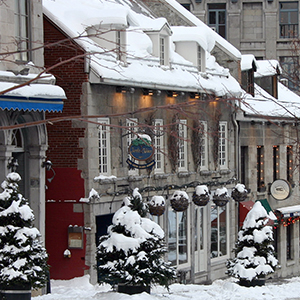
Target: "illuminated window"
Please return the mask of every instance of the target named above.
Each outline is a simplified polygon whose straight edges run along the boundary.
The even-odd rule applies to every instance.
[[[273,181],[277,180],[278,178],[279,180],[279,146],[273,146]]]
[[[264,147],[262,146],[257,146],[257,190],[260,192],[264,192],[266,188],[265,186],[264,177]]]
[[[98,131],[99,141],[99,168],[100,174],[103,174],[110,175],[111,170],[110,163],[110,132],[109,127],[104,124],[109,124],[109,119],[107,118],[98,118],[98,120],[97,120],[100,124],[98,127],[99,133]]]

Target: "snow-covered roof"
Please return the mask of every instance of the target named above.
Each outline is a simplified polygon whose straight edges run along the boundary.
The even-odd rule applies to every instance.
[[[101,1],[91,0],[87,4],[85,0],[72,0],[72,6],[68,0],[43,0],[44,14],[49,18],[68,35],[73,38],[81,36],[75,40],[88,52],[94,52],[90,60],[90,64],[93,74],[90,82],[97,83],[138,86],[146,88],[170,90],[175,90],[214,93],[218,96],[238,96],[242,92],[238,83],[230,74],[228,70],[220,66],[216,62],[209,54],[207,63],[209,74],[199,74],[198,68],[183,58],[170,47],[170,67],[160,65],[159,58],[152,55],[152,41],[145,32],[151,30],[159,30],[164,26],[169,26],[164,18],[153,19],[147,15],[135,12],[125,0],[105,0]],[[104,54],[102,48],[86,35],[85,30],[94,26],[102,25],[102,17],[106,25],[111,17],[116,28],[127,24],[127,61],[126,65],[116,59],[113,53]],[[186,36],[202,45],[206,51],[211,50],[219,36],[199,20],[202,27],[198,29],[187,27],[185,31]],[[177,42],[183,36],[184,28],[174,28],[174,38]],[[225,43],[229,47],[230,43]]]
[[[279,208],[277,210],[281,212],[284,218],[291,217],[293,217],[300,216],[300,205],[294,205],[296,206],[291,206]]]
[[[240,51],[231,44],[225,39],[209,27],[193,14],[182,6],[182,5],[175,0],[164,0],[165,2],[184,17],[186,21],[187,21],[193,25],[198,27],[202,30],[208,35],[207,37],[214,45],[217,44],[225,51],[230,55],[236,58],[236,59],[240,59],[241,55]]]
[[[279,75],[282,71],[279,62],[276,60],[257,60],[256,63],[257,67],[257,71],[254,74],[255,77],[261,77],[268,76]]]
[[[300,97],[278,81],[278,100],[269,94],[259,86],[255,83],[255,96],[253,97],[250,95],[245,93],[241,101],[241,108],[246,114],[251,115],[275,117],[294,118],[295,116],[300,117]]]
[[[242,54],[241,61],[241,70],[244,71],[249,70],[253,68],[253,66],[256,66],[256,60],[254,55],[250,54],[244,54],[243,56]]]

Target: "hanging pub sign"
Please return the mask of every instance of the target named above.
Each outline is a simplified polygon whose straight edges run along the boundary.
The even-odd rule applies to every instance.
[[[128,158],[127,161],[128,164],[130,169],[149,169],[151,170],[155,164],[155,160],[153,159],[149,161],[152,157],[154,153],[154,148],[152,145],[151,138],[147,135],[142,135],[135,139],[134,139],[129,147],[128,152],[133,159]]]

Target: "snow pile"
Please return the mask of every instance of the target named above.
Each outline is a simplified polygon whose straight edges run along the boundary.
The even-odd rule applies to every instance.
[[[209,193],[208,187],[205,185],[198,185],[200,186],[196,186],[195,191],[196,195],[200,196],[201,195],[208,195]]]

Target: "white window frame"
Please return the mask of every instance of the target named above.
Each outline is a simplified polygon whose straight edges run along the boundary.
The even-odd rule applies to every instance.
[[[164,37],[160,36],[159,40],[160,58],[160,63],[161,65],[165,65],[165,58],[166,44],[165,46],[166,42],[166,41]]]
[[[110,130],[109,126],[102,125],[105,124],[109,125],[111,123],[110,122],[109,118],[99,118],[98,117],[97,122],[102,123],[98,125],[98,130],[99,160],[99,170],[100,174],[105,175],[111,175],[111,154],[110,135]],[[106,159],[106,163],[102,162]],[[106,153],[102,152],[105,151]]]
[[[189,207],[186,211],[178,213],[174,211],[171,207],[169,207],[168,214],[168,233],[170,228],[169,219],[169,213],[174,214],[174,215],[176,219],[175,221],[176,225],[176,261],[174,265],[172,266],[177,266],[181,268],[188,267],[190,264],[190,257],[191,247],[190,226],[190,211]],[[180,222],[179,218],[180,214],[181,213],[186,213],[186,234],[187,232],[186,238],[187,254],[186,252],[187,261],[183,263],[180,264],[179,253],[179,246],[180,248],[179,241],[179,228]],[[168,239],[168,243],[167,248],[169,245],[169,241]],[[169,235],[168,238],[169,240]]]
[[[138,136],[134,133],[138,131],[138,119],[136,118],[129,118],[127,119],[126,120],[126,128],[128,128],[127,133],[127,152],[129,148],[129,147],[134,139]],[[138,169],[132,169],[134,170],[129,170],[128,173],[130,175],[137,175],[138,173]],[[131,159],[133,159],[132,158],[128,152],[128,158]]]
[[[230,214],[229,202],[225,207],[221,207],[214,205],[216,204],[211,204],[210,215],[213,207],[216,207],[218,212],[217,221],[217,248],[218,246],[217,252],[217,256],[215,257],[211,257],[211,261],[212,260],[215,261],[219,260],[223,260],[229,258],[230,254],[230,244],[229,246],[230,240],[230,225],[229,227],[230,220],[229,222],[230,217],[229,212]],[[220,215],[219,211],[221,208],[225,208],[226,214],[226,254],[224,255],[219,255],[220,251]],[[212,218],[210,218],[211,220],[212,222]],[[211,255],[211,253],[210,252],[210,257]]]
[[[178,171],[187,171],[187,167],[188,159],[187,161],[188,156],[187,149],[187,120],[180,119],[178,123],[178,138],[179,136],[178,145]]]
[[[220,169],[227,169],[228,167],[228,123],[225,121],[221,121],[223,122],[219,122],[219,136],[218,155],[218,160]]]
[[[202,147],[201,152],[200,171],[203,170],[208,170],[208,140],[207,127],[208,129],[207,121],[200,121],[200,125],[201,125],[203,129],[203,133],[201,137],[201,145]]]
[[[14,19],[15,17],[15,36],[17,44],[17,49],[18,53],[16,55],[18,61],[23,61],[25,62],[30,60],[31,53],[30,50],[31,46],[30,45],[31,40],[30,37],[30,8],[29,6],[31,2],[27,0],[23,1],[18,0],[14,0],[15,4]]]
[[[154,172],[157,173],[164,173],[164,153],[163,155],[164,147],[164,136],[162,127],[163,125],[163,119],[155,119],[154,122],[154,127],[155,125],[154,132],[155,132],[153,144],[155,149],[154,151],[155,167]]]

